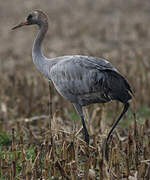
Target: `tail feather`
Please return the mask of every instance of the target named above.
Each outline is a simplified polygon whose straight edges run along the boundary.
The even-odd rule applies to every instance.
[[[133,91],[132,91],[130,86],[128,82],[122,75],[118,73],[113,71],[108,71],[110,72],[106,74],[109,76],[108,81],[108,83],[107,83],[110,90],[110,97],[112,97],[112,99],[115,99],[120,101],[124,103],[128,102],[134,95]]]
[[[127,80],[122,76],[121,77],[123,78],[128,91],[134,96],[134,95],[133,91],[132,91],[130,86]]]

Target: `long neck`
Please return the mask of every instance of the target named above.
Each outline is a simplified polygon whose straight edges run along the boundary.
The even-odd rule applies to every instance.
[[[39,27],[39,31],[34,42],[32,53],[34,59],[34,56],[38,56],[43,57],[42,48],[42,43],[46,33],[48,29],[48,23],[46,22],[43,23],[38,26]]]
[[[47,76],[47,69],[45,69],[45,64],[47,63],[46,59],[48,59],[43,55],[42,50],[42,43],[46,33],[48,29],[48,23],[46,22],[41,23],[39,26],[38,24],[39,28],[39,31],[34,42],[32,52],[33,61],[36,66],[40,71],[40,72],[46,76]]]

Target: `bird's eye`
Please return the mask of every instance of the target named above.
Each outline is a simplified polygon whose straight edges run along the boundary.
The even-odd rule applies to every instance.
[[[28,20],[32,19],[32,15],[31,14],[27,17],[27,21]]]

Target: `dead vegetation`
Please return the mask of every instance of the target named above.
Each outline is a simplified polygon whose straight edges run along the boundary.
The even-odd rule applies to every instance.
[[[59,126],[59,123],[61,116],[55,114],[52,121],[52,127],[51,132],[48,126],[49,122],[49,117],[43,116],[30,119],[25,119],[21,121],[12,122],[11,126],[15,127],[8,138],[4,140],[5,146],[1,146],[1,156],[0,160],[1,172],[1,177],[8,179],[65,179],[69,180],[88,179],[86,180],[95,179],[149,179],[150,175],[150,154],[149,150],[150,146],[150,141],[149,137],[150,133],[150,124],[148,120],[141,124],[137,124],[135,116],[133,119],[134,123],[128,128],[128,132],[124,130],[124,135],[122,135],[116,130],[114,135],[110,142],[110,152],[109,154],[110,158],[107,164],[103,155],[103,146],[104,134],[99,133],[103,131],[100,125],[94,132],[94,128],[89,126],[91,130],[90,134],[92,134],[91,139],[91,144],[88,148],[75,129],[72,133]],[[41,126],[44,118],[46,124]],[[1,138],[1,140],[5,138]]]
[[[84,179],[88,180],[95,179],[105,180],[122,179],[131,180],[150,179],[150,114],[149,110],[150,104],[150,85],[149,81],[150,77],[150,49],[149,51],[150,43],[149,2],[137,0],[130,1],[108,0],[97,0],[93,1],[89,0],[79,0],[75,1],[57,0],[46,1],[42,3],[40,0],[25,1],[21,3],[19,0],[15,0],[11,2],[5,0],[1,5],[0,9],[1,19],[0,23],[1,27],[0,32],[1,38],[0,59],[1,63],[0,70],[0,179],[24,179],[28,180],[33,179],[63,179],[76,180]],[[33,41],[33,32],[34,28],[24,28],[13,33],[8,30],[23,19],[31,9],[41,9],[47,12],[50,18],[50,29],[45,42],[46,52],[47,56],[51,57],[69,54],[82,54],[103,57],[110,60],[128,79],[135,93],[136,107],[132,105],[130,110],[114,132],[110,142],[110,158],[108,164],[103,157],[103,143],[113,120],[116,118],[121,109],[121,105],[114,102],[104,106],[100,105],[93,105],[85,109],[86,121],[91,139],[89,149],[82,140],[81,124],[79,119],[71,105],[58,95],[54,89],[52,89],[52,108],[54,112],[50,113],[49,87],[47,82],[43,79],[39,72],[35,70],[30,54]],[[49,114],[51,114],[51,127]]]

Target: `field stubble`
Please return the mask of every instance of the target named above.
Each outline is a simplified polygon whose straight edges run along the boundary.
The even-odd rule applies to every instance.
[[[1,27],[0,32],[2,44],[0,51],[1,64],[0,71],[0,153],[0,173],[1,179],[68,179],[72,180],[85,179],[113,179],[150,179],[150,122],[149,118],[150,96],[150,63],[149,59],[150,55],[150,44],[149,5],[148,1],[127,1],[121,2],[117,0],[113,2],[109,0],[91,3],[91,1],[71,1],[68,3],[64,0],[46,1],[41,5],[41,1],[26,1],[21,4],[14,0],[19,5],[17,6],[7,0],[1,4],[0,11],[2,19],[0,23]],[[102,150],[103,148],[103,142],[108,132],[108,127],[117,116],[117,112],[121,111],[121,105],[114,102],[109,103],[105,106],[97,105],[93,105],[84,109],[87,124],[91,139],[90,146],[88,149],[83,141],[82,133],[79,131],[81,124],[70,103],[65,101],[52,87],[52,98],[51,96],[53,110],[51,124],[51,132],[49,125],[49,85],[35,69],[30,58],[33,33],[31,31],[35,28],[24,28],[12,33],[8,29],[23,18],[30,6],[30,9],[40,8],[47,12],[50,18],[50,30],[45,41],[46,48],[45,52],[50,57],[69,54],[79,54],[96,56],[108,59],[116,66],[129,81],[135,93],[136,105],[136,114],[133,113],[135,110],[133,105],[116,130],[110,142],[110,159],[108,163],[104,159]],[[11,10],[4,11],[6,8]]]

